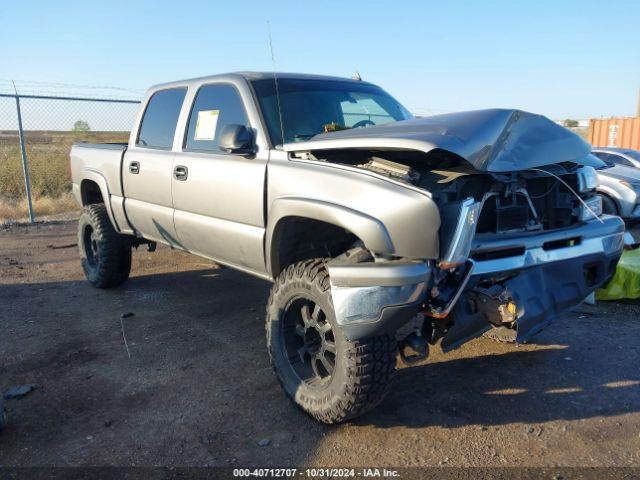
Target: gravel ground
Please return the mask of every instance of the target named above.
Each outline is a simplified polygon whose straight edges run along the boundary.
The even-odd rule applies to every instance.
[[[640,466],[640,304],[604,303],[569,314],[535,338],[535,344],[512,346],[480,338],[447,355],[435,350],[426,363],[400,370],[391,394],[377,410],[353,422],[331,428],[316,423],[295,408],[282,393],[269,367],[264,342],[263,312],[270,284],[211,264],[201,258],[163,248],[152,254],[140,249],[134,255],[133,277],[123,287],[105,292],[91,288],[83,277],[76,252],[75,222],[63,221],[29,227],[16,225],[0,230],[0,390],[16,385],[37,384],[36,390],[21,399],[7,400],[8,426],[0,435],[0,466],[156,465],[171,466],[439,466]],[[121,323],[121,313],[134,313]]]

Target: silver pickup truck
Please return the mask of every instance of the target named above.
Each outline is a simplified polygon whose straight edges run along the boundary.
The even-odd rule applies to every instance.
[[[364,81],[321,76],[265,73],[232,73],[153,86],[146,94],[128,144],[74,144],[70,154],[74,193],[83,210],[79,221],[79,251],[86,276],[98,289],[118,286],[129,277],[132,247],[160,242],[274,282],[266,311],[266,337],[272,364],[285,392],[295,403],[319,421],[331,424],[358,416],[381,402],[395,370],[398,353],[408,363],[426,358],[430,344],[447,351],[490,330],[523,343],[561,313],[573,307],[611,277],[623,248],[624,224],[618,217],[602,215],[594,168],[603,165],[580,138],[546,118],[517,110],[494,109],[465,112],[416,119],[383,89]]]

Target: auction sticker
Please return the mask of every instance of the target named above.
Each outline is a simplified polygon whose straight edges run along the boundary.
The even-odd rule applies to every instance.
[[[213,141],[215,138],[217,123],[219,115],[219,110],[202,110],[198,112],[196,124],[194,140],[201,141]]]

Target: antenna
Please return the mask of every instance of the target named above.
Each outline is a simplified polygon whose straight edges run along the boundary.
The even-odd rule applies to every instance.
[[[285,140],[284,133],[284,126],[281,105],[279,91],[277,76],[276,71],[276,65],[271,32],[270,22],[267,21],[268,32],[270,53],[271,55],[273,70],[274,81],[278,111],[280,124],[281,134],[282,143],[284,144]]]

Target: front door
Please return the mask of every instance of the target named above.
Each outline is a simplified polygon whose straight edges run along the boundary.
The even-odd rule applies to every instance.
[[[225,125],[232,124],[250,125],[242,100],[236,87],[228,83],[215,83],[200,87],[195,97],[186,128],[183,149],[175,154],[173,162],[173,175],[172,184],[175,226],[179,242],[192,252],[253,273],[263,273],[265,269],[263,252],[264,222],[264,186],[267,157],[266,151],[250,157],[225,153],[218,148],[220,131]]]

